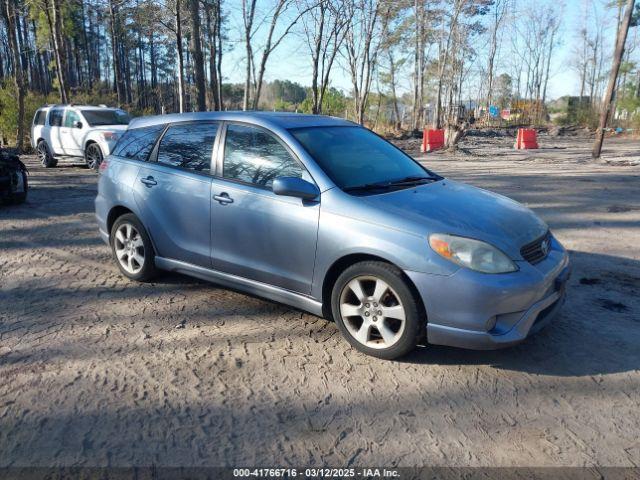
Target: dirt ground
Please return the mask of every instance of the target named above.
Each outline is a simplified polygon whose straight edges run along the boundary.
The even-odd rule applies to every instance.
[[[570,252],[574,269],[564,310],[552,325],[517,347],[495,352],[474,352],[442,347],[424,347],[401,361],[382,361],[359,354],[341,338],[335,325],[311,315],[182,276],[165,275],[153,284],[134,284],[119,274],[107,248],[98,238],[93,212],[97,175],[75,164],[46,171],[29,157],[31,189],[27,205],[0,207],[0,466],[128,466],[135,465],[208,466],[288,466],[408,466],[423,465],[508,466],[640,466],[640,166],[640,142],[620,139],[606,141],[603,162],[589,161],[589,137],[540,137],[540,151],[512,151],[513,138],[466,138],[459,154],[437,153],[421,157],[429,167],[448,177],[500,192],[527,204],[545,219]],[[420,140],[398,142],[415,153]]]

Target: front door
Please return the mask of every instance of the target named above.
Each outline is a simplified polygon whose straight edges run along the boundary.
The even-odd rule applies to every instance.
[[[211,164],[212,154],[219,123],[208,123],[189,123],[175,124],[169,127],[160,141],[157,154],[141,166],[134,187],[135,196],[142,215],[142,222],[150,235],[159,256],[182,261],[199,266],[210,267],[211,229]]]
[[[222,155],[222,169],[212,186],[212,247],[212,260],[214,269],[302,293],[310,293],[314,267],[320,206],[318,202],[304,201],[298,198],[275,195],[270,188],[274,179],[281,176],[297,176],[313,182],[306,170],[279,139],[265,129],[237,124],[227,124]]]
[[[65,155],[74,156],[83,156],[83,149],[82,145],[85,128],[83,124],[81,129],[76,127],[77,122],[81,122],[81,117],[75,110],[67,109],[65,115],[62,129],[61,127],[62,148]]]

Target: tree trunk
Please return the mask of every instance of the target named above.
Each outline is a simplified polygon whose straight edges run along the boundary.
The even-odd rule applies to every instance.
[[[612,67],[608,85],[603,104],[602,112],[601,112],[598,131],[597,131],[592,153],[592,157],[595,159],[600,157],[604,136],[604,130],[610,117],[614,98],[614,91],[618,75],[623,54],[629,27],[633,11],[635,0],[627,0],[624,17],[617,33],[617,38]]]
[[[203,56],[201,38],[201,28],[200,17],[199,0],[189,0],[192,30],[190,43],[196,90],[196,105],[197,111],[206,111],[206,91]]]
[[[176,0],[176,16],[175,21],[176,43],[176,48],[178,56],[178,102],[179,112],[182,113],[185,111],[185,91],[184,68],[184,63],[182,43],[181,8],[180,0]]]
[[[255,10],[256,0],[250,0],[249,8],[247,9],[247,0],[242,0],[242,6],[244,25],[244,34],[246,58],[245,81],[244,86],[243,109],[245,111],[249,110],[252,71],[253,53],[251,39]]]
[[[63,44],[61,35],[62,23],[59,9],[58,0],[51,0],[51,16],[49,17],[54,53],[56,62],[57,80],[58,78],[59,87],[60,101],[64,104],[68,103],[68,87],[66,79],[66,64],[64,61],[63,52],[64,44]]]
[[[4,0],[7,31],[7,35],[9,42],[9,46],[12,56],[14,79],[18,95],[18,115],[17,124],[16,145],[17,149],[21,152],[24,146],[24,122],[25,110],[24,106],[25,88],[23,72],[20,55],[18,41],[16,35],[16,15],[13,0]]]
[[[110,27],[111,31],[111,40],[113,63],[114,82],[116,89],[118,106],[122,106],[125,101],[125,95],[121,61],[120,56],[119,38],[120,34],[119,21],[117,7],[114,0],[109,0]]]

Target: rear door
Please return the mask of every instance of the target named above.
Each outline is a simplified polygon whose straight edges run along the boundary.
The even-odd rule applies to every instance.
[[[52,108],[49,113],[49,127],[45,132],[45,139],[53,154],[58,155],[62,155],[64,154],[61,128],[62,130],[64,112],[64,108]]]
[[[43,137],[45,126],[47,114],[47,110],[39,110],[35,113],[34,117],[31,132],[31,144],[34,149],[36,148],[38,140]]]
[[[219,122],[192,122],[169,125],[149,161],[141,166],[134,188],[136,202],[143,217],[142,221],[153,241],[159,256],[182,261],[192,264],[207,267],[211,266],[210,252],[211,244],[211,163],[216,137],[219,131]]]
[[[306,294],[310,293],[315,257],[320,203],[274,194],[271,187],[274,179],[281,176],[296,176],[312,182],[311,176],[282,141],[269,131],[250,125],[228,123],[221,146],[223,150],[219,155],[218,175],[213,182],[212,193],[212,260],[214,269]]]

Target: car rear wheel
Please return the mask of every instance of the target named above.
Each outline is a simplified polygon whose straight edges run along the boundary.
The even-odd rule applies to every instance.
[[[41,140],[37,143],[36,152],[39,160],[42,166],[46,168],[53,168],[57,166],[57,161],[51,153],[47,144],[44,140]]]
[[[392,359],[400,357],[412,351],[424,334],[426,320],[422,314],[419,302],[400,269],[390,264],[376,261],[364,261],[356,264],[346,269],[338,278],[332,291],[332,314],[344,337],[359,351],[382,359]]]
[[[138,281],[148,281],[158,274],[155,265],[155,255],[153,247],[149,238],[143,226],[136,216],[132,214],[125,214],[118,218],[115,222],[111,230],[110,241],[114,258],[115,258],[121,272],[130,279]]]
[[[94,170],[98,170],[103,160],[103,155],[101,149],[97,143],[90,143],[85,150],[85,161],[88,168]]]

